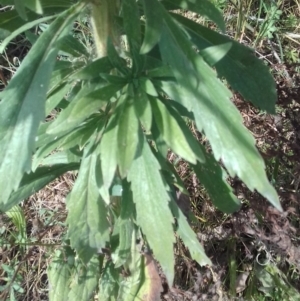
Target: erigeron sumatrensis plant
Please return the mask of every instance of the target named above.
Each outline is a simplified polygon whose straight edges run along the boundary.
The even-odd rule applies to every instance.
[[[68,246],[56,252],[48,271],[50,300],[88,300],[98,291],[98,300],[159,300],[160,284],[158,275],[153,266],[153,257],[158,261],[170,286],[174,277],[174,261],[173,246],[176,232],[190,252],[192,258],[201,265],[208,265],[210,261],[175,200],[174,186],[185,194],[183,182],[167,159],[168,149],[187,161],[206,190],[215,206],[222,211],[230,213],[238,209],[240,204],[226,181],[226,175],[237,176],[252,190],[256,190],[277,208],[281,209],[277,194],[266,177],[264,162],[255,146],[255,140],[243,125],[241,115],[231,100],[232,94],[222,79],[249,102],[270,113],[274,113],[276,97],[275,85],[267,67],[255,57],[253,51],[223,35],[225,26],[221,13],[207,0],[93,0],[77,1],[25,0],[21,1],[1,0],[0,4],[15,5],[13,10],[1,13],[0,27],[6,30],[6,37],[1,46],[2,52],[10,40],[19,34],[45,21],[50,25],[40,34],[1,96],[0,109],[0,210],[6,211],[66,172],[78,170],[78,175],[73,188],[67,199]],[[95,50],[91,55],[82,44],[72,36],[72,26],[75,20],[89,13]],[[179,9],[193,11],[207,18],[218,27],[215,31],[174,12]],[[188,118],[210,142],[212,153],[208,153],[195,138],[183,118]],[[46,122],[45,117],[54,109],[58,109],[56,119]],[[56,59],[62,49],[71,59],[65,61]]]

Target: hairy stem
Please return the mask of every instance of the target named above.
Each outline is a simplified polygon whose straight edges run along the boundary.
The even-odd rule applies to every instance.
[[[119,37],[117,28],[115,20],[115,16],[118,14],[119,4],[119,0],[94,0],[91,7],[91,21],[96,49],[97,57],[102,57],[106,56],[107,52],[107,39],[110,37],[115,45],[118,46],[120,38]]]

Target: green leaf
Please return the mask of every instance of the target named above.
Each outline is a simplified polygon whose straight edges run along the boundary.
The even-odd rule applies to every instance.
[[[55,90],[70,80],[72,75],[79,69],[82,68],[83,64],[82,62],[78,62],[60,61],[56,61],[53,72],[52,73],[49,85],[48,94],[50,94]],[[74,86],[77,87],[78,84]]]
[[[214,4],[207,0],[200,0],[202,1],[194,0],[168,0],[165,2],[170,2],[182,8],[182,9],[192,11],[200,14],[201,15],[205,16],[217,24],[218,28],[219,27],[224,33],[226,28],[225,23],[221,12],[216,8]]]
[[[50,15],[59,13],[65,10],[70,8],[73,4],[74,6],[74,1],[72,0],[40,0],[41,3],[43,8],[44,14]]]
[[[200,84],[199,90],[202,100],[210,99],[210,102],[207,101],[203,102],[199,101],[199,97],[193,99],[195,104],[194,114],[197,126],[199,130],[203,129],[211,144],[214,155],[217,160],[221,159],[231,176],[237,175],[251,190],[255,189],[272,203],[277,209],[282,210],[277,193],[268,180],[265,171],[265,166],[264,162],[255,146],[255,140],[244,126],[242,118],[239,112],[229,98],[222,93],[221,83],[217,83],[212,70],[208,66],[204,64],[199,64],[199,70],[202,74],[202,77],[207,76],[207,81],[203,81],[204,85]]]
[[[157,158],[159,162],[161,165],[163,174],[165,178],[169,185],[173,185],[177,187],[183,194],[189,195],[188,191],[186,189],[183,181],[177,172],[173,164],[167,160],[164,159],[166,158],[159,155],[157,155]]]
[[[69,226],[68,235],[70,239],[72,248],[76,250],[80,258],[86,263],[90,260],[95,253],[105,247],[106,242],[109,240],[109,224],[107,218],[107,210],[104,202],[99,194],[96,182],[96,170],[97,154],[92,149],[94,143],[90,143],[89,147],[85,148],[83,157],[78,176],[75,182],[74,186],[67,199],[67,206],[69,213],[67,220]]]
[[[50,165],[59,164],[78,163],[80,162],[82,153],[77,150],[77,152],[76,152],[73,150],[68,150],[66,151],[62,151],[56,152],[52,154],[45,158],[41,161],[43,165],[52,166]]]
[[[134,159],[128,174],[128,179],[131,183],[131,187],[133,194],[133,199],[136,205],[137,217],[137,222],[145,235],[153,251],[154,255],[159,262],[163,270],[170,285],[173,283],[174,273],[174,262],[173,247],[174,239],[172,223],[173,223],[173,218],[168,205],[169,197],[166,191],[164,182],[160,173],[160,166],[152,152],[145,138],[144,137],[140,156]]]
[[[177,224],[178,225],[176,230],[183,242],[189,250],[192,258],[196,261],[197,261],[199,265],[203,266],[206,265],[210,265],[212,264],[210,260],[207,256],[195,233],[191,228],[188,223],[185,216],[184,215],[178,207],[174,200],[172,199],[170,203],[170,207],[175,218],[176,216]]]
[[[108,85],[86,94],[83,92],[77,95],[77,96],[68,106],[68,107],[61,112],[56,120],[51,124],[47,130],[47,133],[53,135],[57,134],[61,132],[67,132],[81,124],[82,122],[92,114],[95,113],[105,106],[110,99],[110,98],[114,96],[116,92],[120,90],[123,87],[120,85]],[[87,92],[89,92],[91,88],[87,88]]]
[[[226,181],[225,172],[211,154],[206,154],[206,162],[192,166],[195,173],[200,182],[206,189],[214,205],[220,210],[226,213],[232,213],[236,211],[240,208],[240,202],[233,193],[231,187]]]
[[[139,125],[138,119],[135,112],[132,100],[127,98],[123,105],[123,109],[119,116],[118,132],[117,163],[118,161],[119,170],[121,177],[124,178],[129,170],[136,153],[139,141],[138,133]]]
[[[7,37],[3,40],[0,46],[0,54],[1,52],[2,54],[6,47],[11,41],[12,40],[23,32],[39,24],[40,23],[49,21],[54,18],[56,17],[54,16],[47,16],[27,23],[20,27],[14,31]]]
[[[79,57],[83,56],[88,57],[88,52],[84,45],[77,39],[71,35],[66,35],[61,41],[59,47],[59,49],[65,53],[72,55],[74,57]]]
[[[27,20],[25,21],[29,20],[27,18],[26,10],[25,8],[24,1],[22,0],[14,0],[14,4],[15,4],[14,6],[16,10],[22,19]]]
[[[192,163],[196,163],[197,159],[201,162],[204,162],[205,160],[203,153],[198,143],[195,139],[183,120],[180,115],[173,110],[162,102],[154,98],[151,98],[151,103],[154,117],[157,126],[167,144],[171,147],[173,151],[183,158]]]
[[[133,218],[135,215],[135,208],[132,197],[132,193],[129,183],[125,180],[123,180],[122,185],[123,189],[122,190],[121,211],[120,216],[115,226],[114,233],[117,232],[119,239],[119,244],[116,250],[112,256],[116,268],[120,267],[124,265],[128,266],[128,262],[131,256],[130,251],[132,244],[133,231],[135,231],[133,222]]]
[[[76,267],[76,272],[72,274],[72,279],[68,295],[68,299],[64,300],[81,301],[90,301],[94,294],[95,290],[97,287],[100,276],[100,270],[101,266],[99,264],[99,259],[97,255],[92,257],[88,264],[86,265],[79,261]]]
[[[48,268],[47,273],[49,281],[49,301],[55,301],[68,300],[69,287],[72,269],[73,267],[71,263],[65,260],[65,256],[60,250],[56,250],[55,255],[52,260]]]
[[[100,75],[101,77],[102,78],[109,83],[113,84],[126,85],[128,82],[128,78],[122,76],[118,76],[114,75],[106,74],[101,73]]]
[[[114,115],[110,120],[103,135],[100,145],[100,149],[101,167],[102,175],[101,186],[99,186],[99,191],[101,195],[104,199],[107,204],[111,203],[110,202],[108,191],[113,180],[115,173],[117,165],[118,138],[118,116]]]
[[[119,245],[116,251],[112,256],[112,258],[115,264],[115,267],[118,268],[127,263],[128,260],[130,256],[130,252],[131,242],[133,231],[134,230],[133,223],[130,219],[126,220],[119,220],[115,226],[116,227],[118,228],[119,232]]]
[[[187,39],[185,35],[181,31],[172,21],[169,21],[172,31],[164,27],[163,36],[163,40],[162,38],[159,45],[163,61],[171,66],[174,75],[177,80],[176,86],[171,92],[178,90],[177,86],[184,86],[189,88],[195,89],[194,86],[198,85],[199,80],[198,76],[193,65],[193,61],[188,57],[189,53],[194,59],[194,55],[191,43]],[[190,112],[192,110],[192,106],[191,102],[188,97],[184,97],[181,102]],[[190,52],[186,54],[185,51]],[[179,37],[176,36],[178,33]]]
[[[151,104],[147,95],[145,91],[141,89],[140,89],[135,93],[134,98],[134,107],[137,115],[142,125],[146,130],[146,131],[150,132],[152,125],[152,111]]]
[[[164,65],[148,70],[147,71],[147,76],[151,78],[159,78],[163,77],[164,78],[168,78],[170,79],[174,77],[172,70],[170,67],[171,66]]]
[[[161,35],[163,23],[163,18],[161,12],[161,6],[159,6],[157,1],[155,0],[143,0],[145,16],[146,18],[146,22],[145,35],[142,46],[141,47],[140,54],[145,54],[147,53],[159,42]]]
[[[11,208],[15,205],[26,199],[33,194],[37,192],[48,184],[55,179],[68,171],[76,170],[80,167],[78,163],[71,163],[69,164],[62,164],[50,166],[46,166],[40,167],[34,172],[24,175],[19,187],[16,191],[12,193],[7,203],[0,206],[0,210],[4,212]]]
[[[95,132],[96,128],[103,128],[107,119],[96,116],[90,118],[82,125],[67,132],[63,131],[54,135],[50,135],[46,133],[51,123],[46,123],[41,125],[39,130],[39,134],[36,138],[36,146],[38,149],[35,153],[33,157],[32,164],[32,170],[34,170],[43,162],[45,157],[55,150],[66,150],[78,145],[81,150],[84,147],[86,143],[92,135]]]
[[[178,82],[170,92],[169,97],[175,97],[176,101],[180,102],[194,114],[197,127],[201,131],[203,130],[210,142],[216,160],[222,160],[231,177],[237,175],[251,190],[255,189],[261,194],[269,200],[277,209],[281,210],[281,206],[276,192],[269,182],[266,175],[264,162],[255,146],[255,140],[243,125],[241,115],[230,99],[231,93],[216,76],[214,72],[193,49],[191,44],[175,25],[174,23],[168,22],[169,30],[165,30],[160,43],[160,47],[163,59],[173,67],[174,74]],[[190,64],[188,66],[183,64],[185,62]]]
[[[126,221],[130,219],[135,219],[135,214],[136,216],[135,209],[135,204],[134,206],[132,191],[131,191],[129,182],[125,179],[122,182],[122,197],[121,208],[120,217],[122,221]]]
[[[24,0],[26,1],[22,0],[25,2],[25,6],[27,7],[34,12],[41,15],[42,13],[43,15],[43,10],[42,5],[40,0]]]
[[[142,273],[141,266],[142,262],[141,253],[136,242],[137,240],[136,230],[132,232],[130,239],[130,259],[127,265],[130,275],[121,281],[118,296],[118,300],[130,301],[134,301],[137,293],[140,286],[141,278],[141,271]]]
[[[0,28],[5,30],[7,34],[4,36],[6,37],[12,32],[16,30],[28,22],[26,21],[20,17],[16,10],[8,10],[10,11],[1,12],[0,24]],[[28,11],[30,12],[27,12],[28,21],[32,21],[37,19],[38,17],[37,15],[32,12]]]
[[[169,148],[163,137],[163,135],[158,128],[156,123],[154,122],[153,122],[151,130],[152,136],[155,142],[156,148],[158,152],[163,158],[167,158],[168,152],[169,152]]]
[[[5,213],[11,220],[14,225],[17,229],[18,233],[17,232],[18,237],[16,243],[20,243],[19,242],[23,243],[27,240],[27,236],[26,227],[27,223],[25,217],[24,210],[18,205],[16,205],[12,207],[12,208],[5,212]]]
[[[227,55],[230,50],[231,46],[232,48],[232,43],[228,42],[228,43],[221,44],[216,46],[212,46],[208,47],[201,51],[201,56],[212,66],[213,66],[220,61]]]
[[[40,122],[44,117],[45,111],[45,99],[51,72],[55,62],[57,52],[56,43],[61,34],[72,21],[84,5],[78,5],[73,7],[68,11],[57,18],[42,35],[32,48],[15,75],[12,79],[7,87],[1,94],[2,100],[0,104],[1,115],[0,118],[0,139],[1,145],[0,156],[1,160],[0,167],[0,184],[1,196],[0,203],[6,205],[11,192],[17,188],[24,172],[30,171],[31,157],[37,130]],[[7,177],[15,180],[7,182]],[[19,152],[22,147],[22,153]]]
[[[51,94],[47,99],[46,104],[45,110],[46,116],[50,114],[52,110],[56,108],[70,89],[71,87],[71,85],[65,84],[63,84],[54,91]]]
[[[99,285],[99,289],[98,300],[101,301],[117,301],[117,297],[119,288],[119,277],[118,273],[120,272],[119,269],[116,269],[113,264],[112,261],[108,261],[101,276],[101,277]]]
[[[125,59],[121,58],[116,50],[112,41],[110,38],[108,38],[107,43],[107,52],[110,63],[118,70],[124,75],[128,75],[130,72],[129,68],[127,67],[127,63]]]
[[[250,101],[256,106],[273,114],[275,113],[275,104],[277,100],[275,81],[271,75],[268,67],[262,61],[255,57],[253,50],[227,37],[209,29],[184,17],[177,15],[176,19],[189,29],[190,34],[194,43],[199,49],[200,53],[209,65],[215,67],[220,78],[224,77],[234,90],[238,91],[246,100]],[[221,60],[216,60],[215,55],[217,49],[229,44],[231,44],[231,48]]]
[[[146,78],[142,78],[139,80],[139,84],[142,89],[148,94],[152,96],[157,97],[158,95],[158,94],[155,87],[150,79]]]
[[[95,117],[89,118],[87,122],[82,126],[72,131],[63,139],[61,144],[59,147],[62,149],[69,149],[77,145],[78,145],[80,149],[83,149],[86,144],[92,135],[93,133],[97,131],[98,133],[104,129],[106,122],[106,118],[101,116],[96,115]]]
[[[128,0],[126,1],[122,1],[122,6],[121,10],[123,19],[123,24],[122,26],[126,34],[132,61],[132,65],[131,72],[133,77],[136,78],[144,68],[145,60],[144,56],[140,55],[141,39],[141,24],[140,17],[141,19],[139,8],[139,3],[135,0]]]
[[[156,45],[155,47],[151,52],[149,55],[145,55],[145,63],[143,72],[144,71],[147,75],[147,73],[149,69],[153,69],[158,68],[164,66],[163,61],[162,63],[160,56],[159,49]]]
[[[134,0],[128,0],[122,2],[123,24],[124,29],[126,34],[128,38],[128,42],[130,47],[131,52],[135,52],[139,51],[141,44],[141,38],[140,17],[138,3]]]
[[[113,67],[108,57],[104,57],[96,60],[85,66],[81,69],[71,76],[71,79],[79,80],[91,80],[100,76],[100,73],[109,73]]]
[[[36,147],[39,147],[38,148],[33,157],[32,164],[32,170],[34,171],[40,164],[44,157],[48,156],[51,152],[60,147],[64,140],[65,139],[70,135],[75,136],[73,135],[78,133],[75,129],[72,133],[62,133],[62,134],[58,136],[54,136],[45,134],[38,135],[36,138]],[[43,128],[47,129],[47,123],[41,126],[41,128]]]

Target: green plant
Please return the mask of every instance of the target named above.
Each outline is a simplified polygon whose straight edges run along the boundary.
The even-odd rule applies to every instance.
[[[75,184],[67,199],[68,217],[68,240],[61,250],[57,251],[49,268],[50,300],[89,300],[95,291],[99,291],[99,300],[159,300],[161,285],[152,257],[158,260],[170,286],[174,279],[173,230],[177,233],[189,250],[192,258],[202,265],[211,263],[177,204],[174,187],[186,193],[181,179],[167,159],[169,149],[188,162],[207,191],[216,207],[228,213],[238,210],[240,203],[226,181],[227,177],[237,175],[251,190],[255,189],[277,208],[282,209],[276,192],[267,179],[264,163],[255,146],[255,140],[242,124],[242,118],[230,98],[232,94],[222,81],[223,79],[247,100],[270,113],[274,113],[276,97],[275,85],[267,67],[255,57],[252,50],[220,34],[169,10],[186,9],[201,14],[215,23],[222,32],[226,28],[220,12],[209,1],[175,0],[170,1],[144,0],[93,0],[77,1],[29,0],[23,1],[1,0],[1,4],[15,4],[14,10],[2,12],[0,26],[6,36],[0,48],[4,50],[9,41],[24,32],[44,22],[43,33],[32,40],[33,45],[15,75],[1,94],[0,137],[0,188],[1,192],[0,209],[5,212],[65,172],[79,170]],[[72,23],[84,14],[90,14],[95,51],[92,55],[72,34]],[[194,137],[183,118],[189,118],[210,142],[212,153],[208,153]],[[59,50],[68,55],[66,60],[57,60]],[[54,108],[57,113],[45,121]]]
[[[17,233],[11,232],[11,234],[14,238],[14,243],[19,244],[17,243],[24,244],[25,246],[27,239],[26,226],[26,222],[25,218],[24,213],[21,207],[17,205],[16,205],[6,212],[6,214],[12,221],[17,230]]]
[[[276,24],[279,21],[282,14],[282,10],[278,9],[279,4],[274,1],[261,1],[260,4],[259,14],[258,12],[259,18],[260,18],[261,13],[264,13],[265,15],[264,21],[262,23],[259,27],[258,35],[257,36],[255,42],[256,46],[264,37],[272,38],[272,35],[278,31]]]
[[[2,278],[2,280],[6,281],[8,285],[2,286],[1,284],[0,288],[0,292],[7,290],[5,289],[9,289],[9,299],[10,301],[14,301],[19,300],[16,298],[16,294],[20,293],[20,294],[24,292],[24,291],[21,285],[22,283],[22,277],[19,275],[15,275],[15,271],[13,267],[9,265],[3,264],[2,263],[1,267],[5,273],[5,277]]]
[[[278,269],[274,263],[267,262],[263,264],[258,263],[258,260],[254,266],[254,271],[252,279],[248,280],[253,283],[249,285],[247,295],[254,300],[300,300],[299,293],[295,289],[289,282],[286,276],[283,272]]]

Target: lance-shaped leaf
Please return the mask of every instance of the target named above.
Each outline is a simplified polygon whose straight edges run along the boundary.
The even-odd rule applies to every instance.
[[[111,64],[112,65],[124,75],[128,75],[130,73],[130,69],[128,68],[127,63],[125,59],[120,57],[118,52],[115,47],[111,39],[109,38],[108,37],[107,44],[107,53],[109,60],[109,61]]]
[[[129,41],[130,46],[135,48],[140,46],[141,42],[141,37],[140,18],[138,4],[135,0],[128,0],[122,2],[122,6],[123,20],[124,24],[123,24],[125,32],[128,37],[128,43]],[[132,48],[131,51],[133,50]]]
[[[1,196],[0,201],[3,205],[7,204],[10,193],[17,188],[22,178],[23,173],[30,171],[31,165],[31,157],[34,146],[34,142],[40,121],[44,119],[46,94],[50,77],[56,58],[57,51],[56,44],[58,39],[66,28],[85,5],[86,4],[80,4],[73,7],[58,17],[49,27],[36,42],[5,90],[1,95],[0,109],[1,113],[0,118],[0,142],[1,146],[0,153],[0,186]],[[14,179],[8,181],[6,179]]]
[[[169,148],[163,137],[162,133],[159,130],[156,123],[154,121],[151,129],[151,133],[156,146],[158,152],[163,158],[167,158],[168,152],[169,152]]]
[[[100,150],[101,166],[102,176],[99,182],[98,179],[99,190],[100,194],[108,205],[110,203],[109,194],[108,192],[114,177],[117,165],[118,138],[118,122],[117,117],[115,114],[110,120],[103,135],[100,145]]]
[[[152,122],[152,111],[150,101],[145,91],[141,89],[137,90],[134,96],[134,107],[137,115],[141,123],[146,130],[149,131],[151,130]]]
[[[76,269],[75,273],[73,273],[70,287],[68,295],[68,299],[64,300],[81,301],[90,301],[93,296],[99,280],[100,276],[100,271],[101,267],[102,259],[100,263],[97,255],[94,255],[90,261],[87,265],[83,264],[79,259],[77,262]]]
[[[199,164],[192,166],[200,182],[206,189],[214,205],[220,210],[226,213],[232,213],[240,208],[240,202],[234,194],[230,186],[226,181],[225,175],[227,174],[225,172],[211,154],[206,154],[206,162],[202,164]]]
[[[174,216],[175,218],[176,216],[177,223],[178,225],[176,230],[183,242],[189,250],[192,258],[196,261],[201,265],[211,265],[211,261],[210,260],[207,256],[194,231],[192,230],[187,221],[186,218],[173,199],[172,199],[170,203],[170,207]]]
[[[71,79],[79,80],[77,79],[86,80],[90,80],[99,77],[100,73],[109,73],[113,67],[108,57],[106,56],[107,57],[100,58],[90,63],[72,75]]]
[[[37,192],[44,187],[49,183],[68,171],[76,170],[80,167],[78,163],[71,163],[69,164],[61,164],[50,166],[44,166],[39,168],[34,172],[28,174],[24,174],[21,182],[19,187],[16,191],[12,193],[7,204],[0,206],[0,210],[4,211],[8,210],[15,205],[26,199],[33,194]]]
[[[140,250],[138,250],[136,230],[132,232],[130,240],[131,244],[130,253],[130,259],[126,267],[128,268],[130,275],[121,281],[118,296],[118,300],[131,301],[136,300],[136,295],[139,289],[141,281],[142,267],[142,256]]]
[[[55,64],[54,69],[52,73],[49,85],[48,93],[49,95],[58,88],[66,82],[70,82],[72,78],[72,75],[85,65],[84,64],[84,63],[79,61],[75,62],[61,61],[57,61]],[[72,85],[76,88],[79,84],[78,82],[75,86],[74,84]]]
[[[109,224],[107,218],[107,210],[104,202],[99,194],[96,182],[96,171],[97,153],[93,151],[93,143],[91,143],[85,148],[83,157],[78,176],[74,186],[67,199],[67,207],[69,212],[67,222],[69,226],[68,235],[70,239],[72,248],[75,249],[82,260],[87,263],[98,250],[104,247],[109,238]]]
[[[192,163],[196,163],[197,160],[204,163],[205,159],[203,153],[198,143],[182,119],[180,115],[176,113],[176,111],[166,105],[161,101],[155,98],[151,98],[151,101],[154,118],[157,126],[159,130],[167,144],[171,147],[173,151],[183,158]]]
[[[49,115],[53,109],[55,109],[59,104],[67,93],[71,88],[71,86],[67,84],[63,84],[54,91],[51,94],[47,99],[45,109],[46,115]]]
[[[134,75],[138,75],[139,71],[143,69],[144,61],[143,57],[139,53],[141,45],[141,31],[140,16],[138,2],[134,0],[128,0],[126,1],[122,1],[122,6],[123,26],[125,33],[128,38],[127,40],[129,45],[129,49],[132,57],[132,70]]]
[[[72,150],[63,151],[59,151],[54,153],[50,155],[42,161],[43,166],[44,165],[51,166],[55,164],[62,164],[75,163],[79,163],[81,159],[82,155],[82,151],[81,153],[78,149],[70,149]]]
[[[8,36],[12,31],[16,30],[23,25],[27,23],[25,20],[20,17],[16,10],[8,10],[10,11],[1,12],[0,27],[1,31],[4,30],[4,38]],[[31,21],[35,19],[36,19],[37,16],[32,13],[31,13],[28,19]],[[2,31],[1,33],[1,38],[2,36]]]
[[[41,23],[49,21],[55,17],[56,16],[46,16],[48,17],[41,18],[27,23],[20,27],[16,30],[14,31],[7,37],[2,41],[0,48],[0,54],[1,52],[2,54],[6,47],[10,42],[12,40],[19,35],[25,31]]]
[[[115,301],[119,300],[117,299],[119,287],[121,277],[120,274],[120,270],[115,268],[113,262],[111,261],[107,261],[106,263],[99,282],[99,289],[98,300],[101,301]]]
[[[194,50],[190,42],[177,25],[166,18],[168,24],[163,33],[163,37],[160,42],[160,47],[163,59],[173,67],[174,74],[179,84],[172,87],[169,96],[173,97],[187,107],[194,114],[197,127],[201,131],[203,130],[210,142],[216,160],[222,159],[225,166],[231,176],[238,175],[241,180],[252,190],[256,189],[261,194],[269,200],[277,209],[281,210],[281,207],[278,196],[275,190],[269,182],[266,175],[264,162],[255,146],[255,140],[242,123],[242,118],[239,112],[230,99],[231,93],[217,77],[214,72]],[[186,66],[182,63],[186,61],[190,64]],[[187,72],[193,73],[187,76]]]
[[[79,146],[79,149],[83,149],[86,144],[94,133],[97,132],[98,135],[102,135],[102,131],[105,129],[106,121],[106,117],[104,116],[95,115],[87,120],[87,122],[81,127],[70,132],[63,140],[60,146],[58,146],[62,149],[69,149],[75,146]]]
[[[125,177],[128,171],[135,156],[137,149],[139,141],[138,132],[139,124],[137,116],[136,116],[132,100],[128,99],[125,103],[122,111],[119,116],[118,135],[118,145],[117,154],[119,170],[121,177]]]
[[[121,271],[120,270],[115,268],[112,261],[107,261],[100,280],[99,285],[99,289],[98,300],[101,301],[118,301],[117,297],[119,288],[119,283],[120,277],[119,275]]]
[[[115,260],[112,255],[116,268],[128,263],[131,255],[130,251],[132,243],[133,231],[135,231],[135,227],[133,222],[133,218],[135,215],[135,206],[133,202],[132,196],[132,192],[129,184],[126,180],[123,180],[122,185],[122,190],[121,211],[120,216],[115,228],[114,232],[118,232],[119,238],[119,245],[115,253]]]
[[[115,264],[115,267],[118,268],[127,263],[130,257],[130,251],[132,236],[132,234],[134,230],[134,226],[132,220],[128,219],[126,220],[122,220],[120,219],[115,225],[115,230],[119,231],[118,232],[119,240],[119,245],[113,255],[112,253],[112,258]]]
[[[83,56],[88,57],[89,54],[88,54],[87,50],[83,44],[76,38],[70,34],[66,36],[65,36],[60,43],[60,47],[59,45],[60,50],[64,53],[69,54],[75,57],[81,57]]]
[[[246,100],[250,101],[256,106],[270,113],[275,113],[275,103],[277,99],[275,82],[268,68],[262,61],[255,57],[253,50],[227,37],[205,27],[188,19],[178,15],[174,15],[189,31],[193,42],[199,49],[201,55],[209,65],[215,67],[220,78],[224,77],[234,90],[238,91]],[[216,59],[215,55],[223,45],[228,45],[232,45],[229,50],[221,59]]]
[[[100,110],[110,99],[114,94],[123,87],[120,85],[108,85],[91,92],[86,95],[81,96],[77,96],[68,106],[68,107],[61,112],[58,117],[51,125],[47,130],[48,134],[54,135],[58,134],[62,132],[67,132],[79,125],[92,114]],[[88,91],[90,90],[88,87]]]
[[[156,0],[143,0],[144,5],[144,9],[146,20],[145,36],[143,42],[140,52],[142,54],[144,54],[150,51],[158,42],[161,36],[161,34],[163,23],[163,19],[161,13],[161,7]]]
[[[98,164],[98,168],[101,168],[101,172],[97,173],[97,181],[98,187],[100,194],[107,204],[111,203],[110,202],[109,189],[111,185],[114,178],[118,162],[118,141],[119,121],[119,117],[122,112],[124,106],[123,105],[126,100],[127,95],[122,95],[119,99],[113,115],[109,120],[98,148],[100,155],[101,162]]]
[[[79,127],[74,129],[68,133],[62,132],[56,135],[50,135],[46,134],[48,127],[48,123],[42,124],[39,129],[39,134],[36,138],[36,147],[38,148],[33,157],[32,164],[32,170],[35,170],[38,166],[43,158],[50,154],[50,153],[56,149],[63,149],[65,150],[78,145],[81,150],[95,131],[96,128],[104,127],[105,119],[97,115],[95,115],[87,120],[83,125]]]
[[[65,255],[60,250],[56,250],[55,255],[52,260],[47,270],[47,272],[49,283],[49,301],[55,301],[68,300],[69,287],[71,279],[72,271],[74,267],[73,263],[75,257],[70,254],[67,261],[65,259]]]
[[[14,6],[16,10],[22,19],[23,19],[27,21],[27,17],[24,1],[22,0],[14,0]]]
[[[25,0],[24,3],[25,1],[25,6],[27,7],[34,12],[38,14],[43,14],[43,10],[41,0]]]
[[[170,285],[172,284],[174,275],[174,262],[173,247],[174,239],[172,223],[173,223],[173,218],[168,205],[169,197],[166,191],[164,182],[160,173],[160,166],[152,152],[145,138],[139,138],[144,140],[140,155],[133,162],[130,170],[128,174],[128,179],[131,183],[131,187],[133,194],[133,199],[136,205],[137,218],[137,222],[145,235],[153,251],[154,255],[161,265],[164,272]]]
[[[157,97],[158,95],[157,91],[154,85],[150,79],[146,78],[140,78],[139,81],[139,85],[147,94],[152,96]]]
[[[169,2],[173,5],[175,5],[181,7],[182,9],[192,11],[198,13],[203,16],[205,16],[211,20],[211,21],[215,22],[222,31],[225,32],[225,23],[221,12],[217,9],[215,5],[213,4],[208,0],[200,0],[202,1],[194,0],[165,0],[165,2]]]
[[[49,137],[50,142],[45,144],[38,149],[35,153],[32,160],[32,171],[35,171],[38,166],[41,165],[45,157],[46,157],[53,151],[59,147],[68,136],[70,136],[74,137],[74,134],[77,134],[77,131],[73,131],[72,133],[68,134],[65,135],[56,139],[58,137]],[[78,141],[73,140],[75,144]]]

